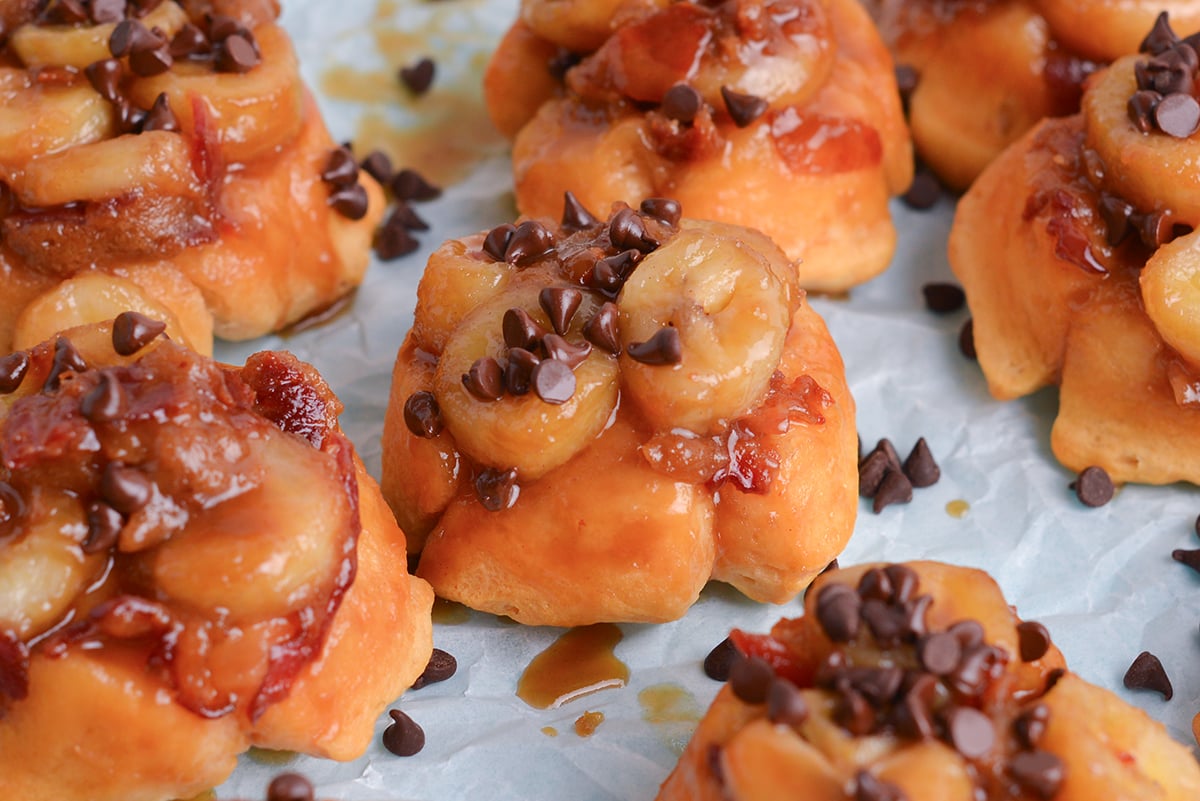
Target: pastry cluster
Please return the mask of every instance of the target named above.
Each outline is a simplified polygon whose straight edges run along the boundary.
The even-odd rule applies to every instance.
[[[896,239],[887,206],[889,197],[904,191],[912,179],[911,148],[899,101],[890,57],[865,12],[854,0],[727,0],[723,2],[609,2],[524,0],[519,18],[501,42],[485,74],[485,96],[498,129],[513,138],[513,172],[518,209],[531,217],[554,215],[564,191],[574,192],[587,207],[604,209],[616,200],[635,206],[646,197],[670,196],[696,216],[761,229],[798,263],[802,287],[841,292],[881,272],[891,259]]]
[[[404,570],[405,540],[336,422],[341,406],[314,370],[286,353],[260,352],[239,369],[220,365],[162,337],[163,323],[126,312],[110,322],[67,330],[53,340],[0,359],[0,629],[0,789],[6,798],[105,801],[153,801],[190,796],[219,784],[233,769],[237,755],[252,745],[345,759],[360,755],[373,735],[375,719],[424,669],[431,653],[431,590]]]
[[[268,0],[128,0],[56,0],[6,3],[0,18],[0,351],[30,348],[54,333],[40,319],[54,309],[74,308],[75,324],[101,321],[130,308],[176,324],[180,340],[202,351],[210,351],[212,335],[239,340],[266,334],[334,302],[362,281],[373,231],[385,205],[378,185],[335,147],[301,80],[288,36],[275,22],[278,6]]]
[[[805,301],[792,262],[761,233],[734,225],[686,219],[675,200],[649,198],[636,210],[618,202],[606,220],[597,219],[569,194],[561,225],[533,218],[446,243],[432,255],[419,285],[414,324],[397,357],[383,440],[383,490],[420,557],[418,570],[442,597],[532,624],[575,625],[598,621],[661,621],[681,617],[710,577],[731,583],[753,598],[781,602],[798,592],[841,550],[854,524],[857,486],[854,411],[839,355],[822,322]]]

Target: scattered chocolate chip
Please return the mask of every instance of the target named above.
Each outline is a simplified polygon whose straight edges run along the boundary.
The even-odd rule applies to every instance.
[[[817,597],[816,612],[818,622],[828,638],[835,643],[850,642],[857,635],[860,625],[861,598],[849,585],[838,583],[831,583],[822,588]]]
[[[43,19],[47,24],[74,25],[88,21],[89,17],[86,9],[80,0],[60,0],[45,9]]]
[[[1032,662],[1038,660],[1048,652],[1051,644],[1051,637],[1045,626],[1035,621],[1023,621],[1017,625],[1019,641],[1020,658],[1025,662]]]
[[[889,462],[887,455],[880,451],[874,450],[859,464],[859,493],[861,497],[872,498],[876,495],[886,473],[893,469]]]
[[[942,188],[940,182],[934,174],[926,169],[919,169],[914,172],[912,182],[909,187],[901,197],[902,202],[907,206],[915,210],[927,210],[935,206],[942,195]]]
[[[903,564],[890,564],[883,568],[883,572],[890,580],[892,587],[891,600],[896,603],[903,604],[908,602],[913,596],[919,586],[919,577],[913,569]]]
[[[819,575],[824,575],[824,574],[838,570],[840,566],[837,558],[833,558],[822,570]]]
[[[933,600],[931,595],[925,594],[913,599],[904,606],[905,628],[912,637],[919,637],[927,633],[926,613]]]
[[[489,356],[478,359],[473,363],[468,372],[462,376],[462,382],[470,393],[481,400],[496,400],[502,397],[504,393],[503,378],[503,371],[495,358]]]
[[[511,347],[508,352],[508,358],[504,370],[504,385],[508,393],[517,396],[526,395],[532,388],[532,377],[533,371],[540,361],[536,355],[529,350],[521,347]]]
[[[382,737],[384,747],[393,754],[399,756],[411,756],[421,751],[425,744],[425,734],[421,727],[404,712],[397,709],[393,709],[388,712],[393,722],[385,730]]]
[[[597,311],[584,327],[583,333],[586,339],[596,346],[612,354],[619,354],[621,349],[617,328],[617,306],[613,303],[606,301]]]
[[[706,676],[716,681],[725,682],[730,678],[730,671],[733,663],[740,655],[732,639],[727,637],[710,651],[703,661],[703,669]]]
[[[1192,230],[1184,223],[1179,223],[1169,209],[1142,214],[1131,215],[1131,222],[1134,226],[1141,240],[1148,248],[1155,249]]]
[[[228,15],[214,13],[206,15],[207,36],[215,42],[222,42],[234,35],[246,36],[249,32],[239,21]]]
[[[390,185],[393,194],[398,200],[423,202],[438,198],[442,192],[440,188],[430,183],[418,172],[406,167],[395,174]]]
[[[723,85],[720,90],[727,110],[737,127],[743,128],[749,125],[762,115],[767,109],[769,105],[768,101],[760,97],[754,95],[737,92]]]
[[[126,311],[116,317],[113,324],[112,341],[114,351],[120,356],[130,356],[143,348],[166,330],[166,324],[135,311]]]
[[[383,151],[375,150],[365,157],[361,163],[361,168],[383,186],[388,186],[394,175],[394,169],[390,159]]]
[[[88,533],[80,548],[86,554],[92,554],[107,550],[116,544],[121,530],[125,523],[123,516],[108,504],[98,501],[92,501],[87,508]]]
[[[111,372],[101,372],[99,378],[99,383],[81,398],[80,411],[84,418],[93,423],[112,421],[120,417],[124,410],[125,404],[125,394],[119,382]]]
[[[541,290],[539,294],[539,304],[549,317],[552,327],[557,334],[562,335],[566,333],[572,320],[582,301],[583,295],[580,290],[572,287],[548,287]]]
[[[390,261],[412,253],[419,248],[419,242],[409,233],[409,229],[402,221],[390,216],[376,233],[373,245],[373,249],[377,257],[383,261]]]
[[[946,630],[956,637],[964,649],[976,647],[984,642],[984,630],[981,624],[975,620],[968,619],[956,622]]]
[[[908,796],[897,786],[878,779],[865,770],[860,770],[855,777],[854,801],[908,801]]]
[[[886,456],[889,465],[895,470],[900,470],[902,467],[898,453],[889,438],[882,438],[877,443],[874,450],[882,453]]]
[[[874,496],[872,508],[874,513],[878,514],[886,507],[895,504],[905,504],[911,502],[913,494],[913,485],[903,471],[889,469],[885,474]]]
[[[578,344],[573,344],[557,334],[547,334],[541,342],[549,359],[560,361],[573,370],[581,364],[590,354],[593,346],[587,342],[582,342]]]
[[[1142,690],[1150,690],[1162,694],[1163,698],[1169,701],[1173,696],[1173,688],[1164,668],[1158,657],[1148,651],[1144,651],[1135,658],[1125,674],[1123,680],[1124,686],[1129,689]]]
[[[1002,659],[1003,655],[991,646],[982,643],[974,646],[964,646],[964,655],[959,665],[950,676],[951,685],[961,693],[968,695],[977,695],[985,689],[990,682],[992,671]]]
[[[809,714],[809,708],[800,691],[793,683],[781,677],[776,677],[769,684],[766,697],[768,719],[773,723],[794,726],[802,724],[807,718]]]
[[[964,323],[961,329],[958,342],[960,351],[965,357],[971,360],[975,360],[978,358],[974,340],[973,327],[973,320],[968,318]]]
[[[664,115],[685,125],[691,124],[703,105],[703,99],[698,91],[685,83],[677,83],[666,91],[662,99],[661,110]]]
[[[561,220],[561,227],[568,232],[574,232],[584,230],[600,223],[598,219],[581,204],[572,192],[566,191],[564,195],[564,208]]]
[[[869,734],[874,730],[877,720],[875,711],[861,693],[848,686],[848,682],[842,682],[843,686],[839,686],[840,693],[834,711],[834,720],[854,736],[864,736]]]
[[[177,132],[181,130],[178,120],[170,107],[167,94],[163,92],[157,96],[151,108],[142,120],[140,127],[141,132],[160,131]]]
[[[54,353],[50,370],[42,388],[47,391],[54,391],[59,388],[62,375],[67,372],[80,373],[87,369],[86,363],[79,352],[70,341],[63,337],[58,337],[55,342]]]
[[[1097,466],[1091,466],[1084,469],[1070,486],[1075,493],[1080,502],[1089,507],[1099,507],[1105,505],[1112,499],[1114,492],[1114,486],[1106,471],[1102,468]]]
[[[138,469],[116,462],[111,462],[105,467],[100,480],[100,492],[105,501],[122,515],[130,516],[148,504],[153,497],[154,489],[151,479]]]
[[[516,230],[515,226],[509,223],[505,223],[490,230],[485,237],[481,248],[483,252],[497,262],[503,262],[506,250]]]
[[[29,355],[21,350],[0,358],[0,395],[13,393],[19,388],[27,372],[29,364]]]
[[[434,438],[443,430],[443,421],[438,403],[432,392],[426,391],[418,391],[409,396],[405,401],[403,412],[405,423],[409,431],[414,435],[421,438]]]
[[[505,344],[510,348],[520,348],[531,350],[537,346],[546,334],[545,330],[523,309],[514,306],[505,312],[502,319],[502,333]]]
[[[408,204],[404,202],[396,202],[383,225],[399,226],[407,230],[425,231],[430,229],[429,224]]]
[[[906,102],[916,87],[919,79],[919,74],[913,66],[906,64],[897,64],[894,69],[894,73],[899,93],[902,99]]]
[[[1178,138],[1187,138],[1200,127],[1200,103],[1190,94],[1182,92],[1174,92],[1165,96],[1154,108],[1154,118],[1160,130],[1169,135]]]
[[[398,72],[398,77],[401,82],[413,95],[418,96],[424,95],[429,89],[435,76],[435,63],[428,57],[420,59],[414,63],[400,68]]]
[[[1200,549],[1194,550],[1177,549],[1172,552],[1172,557],[1175,561],[1179,562],[1200,573]]]
[[[128,57],[129,67],[134,74],[140,77],[153,77],[167,72],[173,65],[173,60],[169,51],[169,44],[164,40],[159,39],[157,47],[142,49],[135,43]]]
[[[882,647],[887,648],[897,646],[908,632],[907,619],[903,609],[878,599],[869,599],[864,602],[860,614],[877,643]]]
[[[655,197],[642,200],[639,209],[642,214],[648,217],[659,220],[669,226],[675,227],[681,218],[682,210],[678,201],[672,199]]]
[[[911,686],[906,690],[900,703],[893,710],[893,722],[900,734],[907,737],[924,740],[934,738],[936,729],[931,709],[940,683],[934,676],[926,673],[917,675]]]
[[[350,220],[359,220],[365,216],[369,208],[369,198],[365,188],[356,182],[355,184],[338,188],[331,193],[327,202],[338,213]]]
[[[936,484],[940,477],[940,470],[925,440],[922,436],[917,442],[903,464],[903,472],[911,482],[913,487],[924,488]]]
[[[345,147],[340,147],[332,150],[320,175],[322,181],[332,186],[340,188],[352,186],[358,182],[359,168],[351,152]]]
[[[894,591],[890,577],[883,569],[876,567],[868,570],[861,576],[856,589],[859,596],[864,600],[873,599],[883,601],[890,601]]]
[[[115,58],[99,60],[87,66],[84,71],[91,85],[102,97],[110,102],[116,102],[121,98],[120,87],[120,82],[123,72],[122,62]]]
[[[484,508],[490,511],[498,511],[509,508],[515,503],[519,494],[519,488],[516,482],[517,473],[514,467],[503,471],[493,468],[486,468],[479,473],[474,482],[474,488],[477,496]]]
[[[1050,716],[1049,707],[1043,703],[1038,703],[1021,713],[1013,723],[1013,731],[1019,743],[1026,749],[1035,749],[1043,736]]]
[[[1150,133],[1154,128],[1154,110],[1161,98],[1158,92],[1151,90],[1139,90],[1134,93],[1127,102],[1127,115],[1138,130],[1143,133]]]
[[[1043,801],[1049,801],[1056,797],[1065,777],[1065,768],[1060,758],[1053,754],[1045,751],[1024,751],[1013,756],[1008,765],[1008,772],[1022,788],[1034,794]]]
[[[768,690],[774,676],[774,670],[766,661],[758,657],[744,657],[739,654],[730,667],[729,684],[735,696],[746,704],[761,704],[767,700]]]
[[[1132,205],[1118,197],[1104,193],[1100,197],[1099,211],[1106,228],[1106,239],[1110,245],[1117,246],[1126,239],[1133,229],[1131,218],[1135,211]]]
[[[505,250],[504,261],[519,267],[532,264],[554,248],[555,241],[553,233],[541,223],[535,220],[527,220],[518,225],[512,235]]]
[[[140,22],[136,20],[123,20],[116,25],[109,37],[109,51],[116,58],[122,58],[134,52],[144,52],[153,50],[163,45],[163,40],[148,29]]]
[[[556,405],[566,403],[574,395],[577,383],[574,373],[568,365],[556,359],[546,359],[539,362],[535,367],[532,374],[532,384],[535,394],[544,402]]]
[[[648,254],[659,246],[660,242],[650,235],[641,216],[631,208],[623,208],[613,215],[609,223],[609,237],[613,245],[618,251],[635,250]]]
[[[294,773],[284,773],[274,778],[268,786],[267,795],[267,801],[313,801],[315,790],[311,782],[302,775]]]
[[[678,330],[671,326],[667,326],[662,328],[648,340],[644,342],[630,344],[625,351],[634,360],[647,365],[673,365],[682,362],[682,344]]]
[[[416,690],[428,685],[445,681],[454,675],[457,669],[457,662],[454,656],[443,650],[434,648],[426,667],[412,685],[412,689]]]
[[[962,654],[961,645],[955,637],[947,632],[938,632],[924,637],[919,640],[917,646],[917,653],[919,661],[923,669],[936,676],[942,676],[950,674],[957,666]]]
[[[856,691],[860,692],[874,708],[879,709],[891,703],[898,693],[902,685],[904,674],[899,667],[892,666],[888,667],[862,668],[852,668],[848,673],[847,677]]]
[[[215,64],[219,71],[230,73],[245,73],[251,70],[260,63],[261,58],[248,35],[243,33],[236,33],[224,38],[217,47]]]
[[[969,759],[977,759],[986,755],[995,744],[996,734],[990,718],[982,712],[971,707],[959,706],[951,709],[946,718],[947,737],[958,752]]]
[[[1157,55],[1165,51],[1180,40],[1169,25],[1168,12],[1162,10],[1157,17],[1150,31],[1140,44],[1139,52]]]
[[[926,307],[929,311],[939,314],[951,313],[962,309],[965,304],[965,293],[961,287],[955,284],[934,282],[925,284],[921,289]]]
[[[200,28],[188,22],[180,28],[171,40],[168,51],[174,60],[205,58],[211,53],[211,45],[208,38]]]

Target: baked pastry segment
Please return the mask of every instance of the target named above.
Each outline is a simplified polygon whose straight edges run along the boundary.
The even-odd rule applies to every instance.
[[[1131,109],[1134,95],[1163,98],[1164,94],[1141,88],[1136,74],[1152,73],[1175,49],[1196,52],[1176,39],[1157,54],[1122,58],[1090,82],[1081,114],[1043,122],[997,159],[960,202],[949,242],[950,263],[964,287],[973,316],[975,346],[993,396],[1015,398],[1050,383],[1060,383],[1060,406],[1050,442],[1059,461],[1074,470],[1101,465],[1114,480],[1151,483],[1200,482],[1200,468],[1193,455],[1200,442],[1200,415],[1196,406],[1200,333],[1193,301],[1197,233],[1188,233],[1200,225],[1200,210],[1189,190],[1196,178],[1183,165],[1200,153],[1194,137],[1173,135]],[[1190,94],[1177,91],[1174,102],[1196,104]]]
[[[130,312],[106,323],[69,329],[54,340],[0,359],[0,581],[6,589],[0,596],[0,790],[6,797],[146,801],[190,797],[225,780],[238,755],[252,744],[342,759],[360,756],[373,734],[377,715],[421,673],[431,653],[431,588],[404,571],[405,541],[336,421],[341,405],[313,369],[285,353],[256,353],[242,369],[219,365],[160,336],[162,323]]]
[[[732,632],[739,654],[729,677],[658,796],[660,801],[679,799],[746,801],[775,798],[959,801],[1039,801],[1188,799],[1200,792],[1200,770],[1190,752],[1141,711],[1066,671],[1062,656],[1041,624],[1020,621],[985,572],[933,562],[850,567],[821,576],[808,590],[803,618],[781,620],[768,635]]]
[[[300,78],[288,35],[275,23],[276,4],[258,1],[109,3],[97,6],[57,0],[6,16],[0,50],[0,350],[31,347],[38,342],[17,320],[30,305],[60,301],[61,284],[92,273],[120,278],[123,294],[137,293],[127,309],[155,303],[179,320],[192,346],[209,352],[213,333],[228,339],[246,339],[274,331],[336,301],[362,280],[374,229],[384,210],[382,191],[370,176],[334,168],[343,162]],[[100,314],[82,322],[98,322],[112,316]]]
[[[533,217],[556,214],[564,190],[574,192],[587,207],[601,209],[618,200],[633,205],[650,196],[677,198],[696,218],[721,220],[764,231],[798,264],[801,286],[840,292],[881,272],[890,260],[896,240],[887,207],[888,198],[905,190],[912,177],[911,149],[889,56],[862,8],[846,0],[730,0],[722,3],[662,2],[591,3],[530,0],[494,55],[484,79],[490,114],[502,132],[513,137],[514,182],[519,211]]]
[[[383,438],[383,490],[420,556],[418,571],[441,596],[530,624],[577,625],[600,621],[661,621],[681,617],[710,577],[729,582],[754,599],[781,602],[797,593],[841,550],[852,529],[857,504],[854,411],[837,348],[798,287],[793,263],[760,232],[732,225],[681,218],[679,203],[651,198],[636,211],[618,202],[602,222],[569,195],[562,225],[531,219],[446,243],[433,254],[419,286],[414,325],[398,353]]]

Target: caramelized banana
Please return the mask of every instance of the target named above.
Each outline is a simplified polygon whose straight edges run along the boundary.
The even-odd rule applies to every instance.
[[[26,67],[69,67],[82,70],[93,63],[113,57],[108,44],[117,23],[91,24],[78,27],[63,25],[42,25],[34,23],[22,26],[13,32],[9,44]],[[139,20],[147,29],[159,28],[168,42],[189,21],[186,13],[175,0],[165,0]]]
[[[24,71],[0,67],[0,177],[10,184],[19,182],[22,168],[35,157],[60,152],[76,146],[97,142],[112,135],[114,131],[114,113],[111,105],[89,86],[48,86],[32,83]]]
[[[460,323],[471,311],[502,291],[517,271],[513,265],[492,259],[483,253],[484,233],[457,239],[447,240],[431,254],[417,289],[417,304],[414,313],[413,334],[418,345],[431,352],[441,352]]]
[[[628,15],[644,15],[664,6],[664,0],[529,0],[521,4],[521,21],[540,37],[570,51],[581,52],[595,50],[606,40],[613,30],[615,20]]]
[[[1141,296],[1146,313],[1165,342],[1177,351],[1195,367],[1200,369],[1200,230],[1179,238],[1161,247],[1150,257],[1140,275]]]

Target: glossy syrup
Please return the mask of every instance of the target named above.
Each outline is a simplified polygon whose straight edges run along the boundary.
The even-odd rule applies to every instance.
[[[614,648],[622,638],[622,631],[615,625],[608,622],[568,630],[546,649],[534,657],[518,681],[517,696],[533,707],[543,709],[554,708],[574,699],[600,690],[623,687],[629,679],[629,668],[614,655]]]

